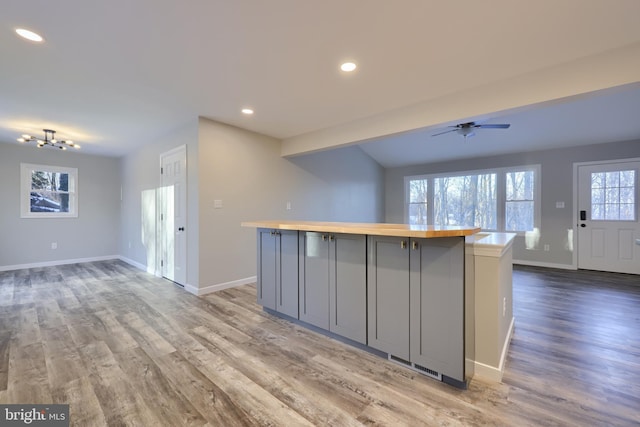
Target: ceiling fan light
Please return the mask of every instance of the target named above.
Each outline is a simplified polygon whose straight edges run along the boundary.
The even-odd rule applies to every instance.
[[[24,143],[26,140],[23,138],[17,138],[17,141],[21,143]]]
[[[22,138],[24,138],[26,140],[30,140],[32,137],[30,135],[26,134],[22,134]]]

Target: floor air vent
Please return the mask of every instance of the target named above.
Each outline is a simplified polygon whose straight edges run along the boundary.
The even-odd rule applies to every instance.
[[[440,381],[442,380],[442,378],[441,374],[435,371],[417,364],[413,364],[413,367],[415,370]]]
[[[409,368],[417,372],[430,377],[439,381],[442,381],[442,374],[438,373],[438,372],[417,364],[411,362],[390,354],[388,354],[388,360],[404,366]]]
[[[408,367],[412,367],[412,363],[410,362],[393,355],[389,354],[388,357],[389,360],[406,366]]]

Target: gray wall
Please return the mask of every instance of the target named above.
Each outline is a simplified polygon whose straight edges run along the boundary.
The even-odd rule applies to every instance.
[[[120,192],[121,176],[120,163],[118,158],[85,155],[80,152],[63,151],[45,148],[39,149],[32,145],[25,146],[9,143],[0,143],[0,198],[2,205],[0,212],[0,269],[27,264],[36,264],[60,261],[108,257],[118,255],[119,251],[118,242],[120,226]],[[20,219],[20,163],[28,163],[78,168],[78,218],[52,218],[48,219],[32,218]],[[57,242],[57,250],[51,249],[51,242]]]
[[[120,230],[120,254],[127,259],[147,268],[147,271],[154,274],[159,273],[156,263],[158,252],[156,245],[157,226],[156,221],[156,193],[160,186],[160,154],[182,145],[187,145],[187,166],[188,170],[187,181],[188,190],[187,197],[187,214],[188,218],[187,237],[187,284],[198,284],[198,278],[198,147],[197,143],[198,133],[198,123],[195,119],[165,135],[154,138],[152,142],[122,158],[122,171],[123,193],[122,208],[120,212],[122,226]]]
[[[573,253],[566,247],[568,230],[573,228],[573,163],[604,160],[609,160],[640,157],[640,140],[636,140],[579,147],[504,155],[447,162],[386,169],[385,174],[385,222],[404,223],[404,177],[414,175],[485,169],[533,164],[541,164],[541,231],[538,249],[526,250],[524,243],[524,238],[519,236],[514,243],[513,259],[531,263],[554,264],[560,266],[571,266],[573,262]],[[555,207],[557,201],[565,201],[565,209],[559,209]],[[542,250],[545,244],[550,244],[550,251],[546,252]]]
[[[200,287],[214,286],[255,276],[256,272],[255,229],[240,228],[241,221],[268,219],[293,219],[337,221],[379,222],[384,218],[383,191],[384,170],[358,147],[339,149],[289,159],[281,158],[279,140],[205,119],[200,119],[199,138],[200,228]],[[222,201],[222,209],[214,209],[214,199]],[[287,201],[291,203],[291,210],[286,210]]]
[[[187,145],[188,168],[187,285],[197,288],[225,285],[253,277],[256,273],[255,229],[240,228],[241,221],[267,219],[291,219],[378,222],[384,218],[384,170],[356,146],[287,160],[280,156],[280,142],[276,139],[205,119],[188,123],[170,134],[155,139],[145,147],[122,158],[123,199],[121,212],[120,255],[156,273],[156,252],[155,193],[159,185],[159,154],[181,145]],[[222,200],[222,208],[214,209],[214,200]],[[286,210],[286,202],[291,202],[292,210]]]

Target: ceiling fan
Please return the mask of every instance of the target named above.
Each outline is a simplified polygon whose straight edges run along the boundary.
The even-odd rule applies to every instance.
[[[466,122],[468,123],[463,123],[452,126],[448,126],[448,130],[438,133],[431,135],[436,136],[452,132],[456,132],[461,135],[466,139],[467,137],[471,137],[475,135],[475,130],[480,128],[489,129],[506,129],[510,127],[510,124],[483,124],[476,122]]]

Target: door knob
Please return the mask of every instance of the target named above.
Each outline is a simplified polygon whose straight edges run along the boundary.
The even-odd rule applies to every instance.
[[[180,227],[179,226],[178,231],[183,231],[186,229],[184,227]]]

